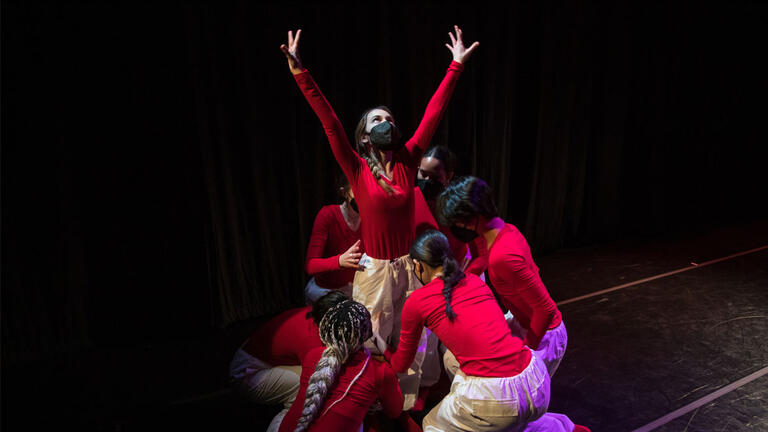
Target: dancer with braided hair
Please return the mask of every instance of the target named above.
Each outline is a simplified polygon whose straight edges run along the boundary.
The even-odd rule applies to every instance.
[[[464,46],[461,29],[455,25],[455,34],[449,33],[451,44],[446,44],[453,58],[444,78],[429,102],[424,116],[412,138],[403,144],[392,113],[388,108],[381,106],[368,110],[362,116],[354,133],[356,152],[350,145],[340,121],[307,70],[302,66],[298,50],[302,30],[288,33],[288,44],[281,46],[297,84],[322,124],[337,162],[350,182],[361,216],[361,236],[366,250],[359,263],[366,269],[355,274],[353,285],[353,298],[366,306],[371,313],[375,342],[367,346],[375,353],[382,353],[389,345],[396,346],[400,311],[408,294],[420,285],[412,276],[411,263],[407,256],[408,249],[414,237],[414,193],[416,173],[423,153],[435,132],[466,61],[480,43],[476,42],[468,48]],[[413,406],[419,385],[428,385],[432,383],[421,383],[423,355],[412,366],[413,372],[400,383],[406,398],[406,410]]]
[[[297,395],[302,364],[308,352],[323,345],[318,333],[318,326],[326,312],[332,307],[349,298],[341,292],[333,291],[322,296],[311,306],[287,310],[259,325],[235,353],[230,364],[230,383],[235,392],[251,402],[262,404],[281,404],[285,408],[274,417],[266,431],[275,432]]]
[[[298,395],[281,424],[279,431],[354,431],[359,429],[370,406],[378,399],[386,415],[395,418],[401,414],[403,401],[396,375],[388,364],[373,359],[369,351],[362,344],[372,336],[370,314],[364,306],[349,299],[330,309],[320,322],[319,333],[324,346],[308,352],[303,365]]]
[[[405,370],[416,353],[419,336],[426,325],[455,355],[461,367],[454,379],[449,394],[427,414],[423,421],[424,431],[520,431],[524,430],[562,432],[583,431],[588,429],[574,428],[573,423],[563,414],[546,413],[550,395],[550,378],[545,365],[519,338],[512,335],[489,287],[473,274],[464,274],[453,256],[447,239],[440,231],[432,230],[424,233],[415,240],[410,250],[416,275],[425,284],[407,299],[402,314],[400,344],[396,352],[387,351],[385,355],[396,372]]]

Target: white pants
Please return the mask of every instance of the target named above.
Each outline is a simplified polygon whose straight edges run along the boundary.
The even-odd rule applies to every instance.
[[[470,431],[474,432],[503,431],[572,432],[574,424],[564,415],[547,412],[550,396],[550,378],[544,363],[532,352],[530,364],[519,374],[512,377],[497,378],[468,376],[459,370],[453,381],[450,392],[423,420],[424,431]]]
[[[563,320],[556,328],[548,330],[543,337],[536,351],[537,355],[541,358],[548,370],[550,377],[554,375],[561,362],[566,350],[568,338],[566,329]],[[524,339],[528,331],[522,327],[517,319],[515,319],[511,313],[507,312],[505,317],[513,335]]]
[[[238,348],[230,365],[230,381],[235,391],[243,396],[248,400],[255,403],[272,405],[277,404],[283,405],[283,410],[274,417],[267,431],[277,431],[283,418],[297,395],[302,366],[272,366],[252,356],[243,350]]]
[[[422,285],[414,275],[412,261],[407,255],[391,260],[374,259],[363,253],[360,263],[364,270],[356,272],[353,287],[353,299],[366,306],[371,315],[373,339],[364,345],[374,354],[383,353],[388,346],[397,347],[399,341],[401,312],[406,299],[410,293]],[[437,382],[440,375],[439,358],[437,352],[437,338],[432,332],[425,328],[422,334],[414,361],[407,372],[398,375],[400,385],[404,399],[404,411],[412,408],[418,396],[419,387],[430,386]]]

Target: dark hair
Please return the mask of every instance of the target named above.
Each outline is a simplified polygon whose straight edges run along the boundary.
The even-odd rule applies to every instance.
[[[423,158],[430,157],[437,159],[441,162],[443,166],[446,173],[447,174],[455,172],[456,165],[457,161],[456,156],[448,147],[438,145],[430,148],[424,153]]]
[[[386,111],[389,115],[394,117],[391,111],[388,107],[382,105],[366,110],[362,115],[355,129],[354,137],[356,149],[358,153],[367,163],[374,177],[382,188],[389,194],[394,193],[394,189],[381,178],[381,175],[384,170],[378,155],[372,145],[367,145],[361,141],[365,132],[367,121],[367,117],[370,112],[374,110],[379,109]]]
[[[335,185],[336,187],[335,192],[341,196],[345,201],[346,199],[345,194],[351,189],[351,185],[349,181],[346,176],[342,173],[338,172],[335,176]],[[345,193],[340,193],[338,189],[343,189]]]
[[[333,291],[333,290],[321,296],[313,305],[312,310],[307,314],[307,318],[312,318],[315,324],[319,325],[323,317],[329,309],[344,301],[350,300],[347,295],[340,291]]]
[[[492,191],[486,182],[479,178],[472,176],[461,177],[450,183],[448,187],[439,195],[436,201],[436,211],[439,223],[445,226],[451,226],[458,222],[465,222],[479,215],[491,219],[498,216],[498,212],[492,197]]]
[[[446,314],[451,322],[456,316],[455,312],[451,309],[450,301],[453,289],[457,283],[465,277],[465,275],[454,258],[448,240],[445,235],[436,230],[427,230],[417,237],[410,248],[409,254],[411,258],[421,261],[427,264],[431,267],[443,267],[443,274],[441,278],[444,282],[443,293],[446,303]]]
[[[310,376],[306,391],[302,412],[297,424],[296,431],[303,431],[309,428],[312,422],[321,415],[320,410],[323,406],[327,396],[334,386],[342,368],[352,356],[362,347],[364,342],[372,337],[372,327],[370,314],[366,307],[361,304],[351,300],[345,300],[330,308],[322,319],[319,325],[319,335],[322,342],[326,347],[316,365],[314,373]],[[350,387],[355,381],[357,377],[351,382]]]

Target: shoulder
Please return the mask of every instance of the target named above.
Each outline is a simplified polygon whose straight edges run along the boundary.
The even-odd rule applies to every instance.
[[[317,215],[317,219],[330,219],[334,218],[336,213],[340,213],[340,207],[337,203],[333,205],[328,205],[324,206],[318,211]]]
[[[326,347],[324,346],[320,346],[314,348],[307,352],[306,356],[304,358],[304,365],[310,366],[314,367],[318,362],[322,355]]]

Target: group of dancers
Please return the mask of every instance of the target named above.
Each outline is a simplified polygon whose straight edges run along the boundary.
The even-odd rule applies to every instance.
[[[562,316],[542,283],[528,244],[518,229],[500,218],[487,182],[470,176],[454,179],[455,157],[449,149],[439,146],[427,149],[467,60],[480,43],[465,47],[461,29],[456,25],[446,45],[454,57],[412,138],[403,140],[390,110],[382,105],[364,112],[354,132],[354,147],[350,144],[340,121],[307,70],[302,65],[298,51],[301,32],[288,32],[288,43],[281,46],[297,85],[320,120],[344,177],[338,186],[344,203],[322,207],[316,218],[306,256],[306,272],[312,277],[304,290],[308,306],[286,311],[261,325],[236,352],[229,369],[234,389],[252,401],[285,406],[269,425],[269,431],[338,431],[383,430],[382,415],[395,419],[400,429],[435,431],[589,431],[573,423],[565,415],[548,412],[551,379],[566,351],[567,335]],[[449,393],[423,417],[421,428],[407,412],[423,410],[426,397],[444,373],[451,381]]]

